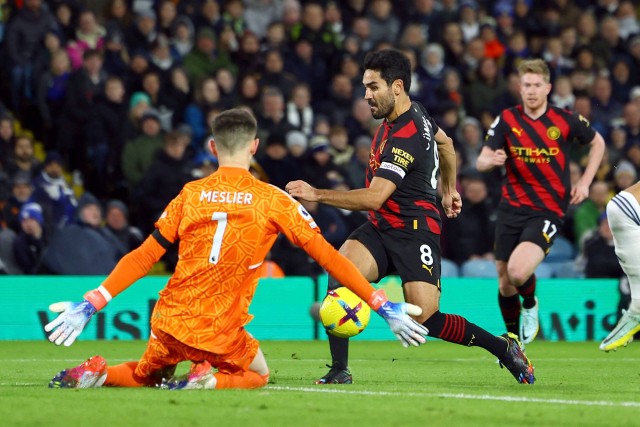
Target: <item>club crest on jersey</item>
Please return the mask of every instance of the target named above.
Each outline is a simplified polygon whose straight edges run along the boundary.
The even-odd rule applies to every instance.
[[[559,128],[555,126],[551,126],[551,127],[547,129],[547,137],[551,139],[552,140],[556,140],[561,136],[561,132]]]

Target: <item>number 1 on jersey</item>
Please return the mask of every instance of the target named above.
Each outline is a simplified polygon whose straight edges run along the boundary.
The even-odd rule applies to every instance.
[[[212,245],[209,257],[209,264],[218,264],[220,254],[223,237],[227,223],[227,212],[214,212],[212,216],[212,221],[217,221],[218,223],[216,230],[213,237]]]

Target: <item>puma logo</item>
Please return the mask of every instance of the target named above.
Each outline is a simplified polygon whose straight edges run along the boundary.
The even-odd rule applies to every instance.
[[[521,137],[523,130],[524,129],[518,129],[514,127],[512,127],[511,130],[513,132],[519,137]]]
[[[542,233],[544,238],[548,244],[549,242],[550,244],[550,238],[546,233]]]
[[[426,269],[432,276],[432,271],[433,267],[429,267],[424,264],[422,264],[422,268]]]

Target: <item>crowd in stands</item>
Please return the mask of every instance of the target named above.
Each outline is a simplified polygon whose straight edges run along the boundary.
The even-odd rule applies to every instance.
[[[486,131],[501,110],[519,103],[517,64],[522,58],[541,57],[551,66],[553,90],[549,102],[580,113],[604,136],[608,149],[586,202],[570,210],[562,234],[583,262],[579,272],[590,277],[618,277],[622,274],[615,258],[603,208],[613,193],[636,181],[640,168],[640,2],[628,0],[161,0],[16,0],[1,2],[0,39],[0,270],[8,274],[106,274],[123,254],[140,244],[165,206],[185,183],[216,170],[216,158],[205,149],[211,119],[222,110],[240,105],[257,116],[261,146],[251,171],[258,177],[282,188],[290,180],[303,179],[318,187],[346,189],[363,186],[372,133],[380,122],[372,119],[361,82],[363,56],[370,50],[396,46],[410,58],[412,69],[411,99],[422,102],[454,141],[458,157],[459,187],[464,206],[460,218],[445,221],[442,239],[444,256],[459,266],[472,259],[491,260],[495,210],[500,194],[500,172],[479,175],[474,166]],[[365,214],[304,202],[329,241],[338,248],[350,232],[366,220]],[[319,266],[285,240],[278,240],[270,256],[286,275],[319,275]],[[585,162],[585,151],[572,154],[571,174],[578,177]],[[169,272],[175,262],[170,253],[163,266]]]

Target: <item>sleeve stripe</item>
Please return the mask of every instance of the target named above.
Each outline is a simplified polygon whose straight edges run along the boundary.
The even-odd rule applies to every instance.
[[[164,249],[167,249],[173,244],[163,236],[162,235],[158,229],[155,229],[152,233],[152,235],[155,239]]]

